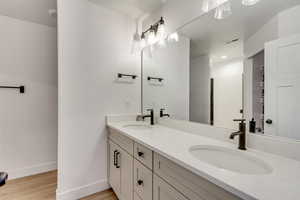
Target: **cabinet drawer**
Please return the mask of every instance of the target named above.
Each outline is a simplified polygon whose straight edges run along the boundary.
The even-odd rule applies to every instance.
[[[152,178],[152,171],[151,171],[138,161],[136,160],[134,160],[134,190],[139,197],[143,200],[152,200],[152,185],[153,187]]]
[[[109,129],[109,133],[108,135],[109,139],[116,143],[117,144],[130,154],[132,157],[133,155],[133,151],[134,141],[129,138],[123,135],[117,131],[113,129]]]
[[[153,152],[149,149],[142,145],[137,143],[134,143],[134,157],[141,162],[150,169],[152,170],[153,160]]]
[[[189,200],[185,197],[162,179],[155,175],[154,174],[153,187],[153,200]]]
[[[228,192],[222,188],[216,185],[197,175],[196,175],[175,163],[156,153],[154,153],[154,164],[153,169],[155,174],[156,174],[162,178],[179,191],[190,200],[229,200],[227,199],[234,200],[241,200],[241,199]]]

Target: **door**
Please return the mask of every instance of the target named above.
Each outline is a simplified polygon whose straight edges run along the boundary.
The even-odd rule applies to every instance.
[[[126,152],[122,149],[120,149],[120,153],[118,163],[120,166],[121,171],[120,178],[121,184],[120,188],[121,196],[120,200],[133,200],[133,157]]]
[[[112,188],[118,197],[120,197],[121,191],[121,169],[119,165],[118,158],[120,158],[120,153],[121,153],[118,146],[111,141],[109,141],[109,182]]]
[[[241,113],[241,109],[243,109],[243,77],[242,73],[235,73],[231,74],[228,74],[214,78],[214,103],[213,107],[214,113],[214,126],[219,127],[238,130],[238,123],[234,122],[233,119],[239,119],[243,118],[243,114]],[[242,63],[239,63],[241,70],[243,66]]]
[[[154,175],[153,190],[153,200],[187,200],[187,198],[186,198],[180,193],[161,179],[158,176]]]
[[[300,57],[299,53],[300,51],[300,34],[292,37],[277,40],[266,44],[265,49],[265,117],[265,134],[274,135],[296,139],[300,140],[300,118],[298,114],[300,111]]]

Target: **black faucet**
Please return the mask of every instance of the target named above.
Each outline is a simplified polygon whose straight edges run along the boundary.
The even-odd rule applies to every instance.
[[[230,139],[232,139],[232,140],[237,136],[239,136],[239,140],[238,149],[243,150],[247,150],[246,147],[246,126],[245,119],[236,119],[232,121],[239,122],[240,122],[239,125],[239,131],[235,132],[230,135]]]
[[[161,118],[166,116],[169,117],[171,116],[168,114],[164,114],[164,110],[166,109],[160,109],[160,116]]]
[[[153,125],[154,125],[154,110],[152,109],[147,109],[147,111],[150,111],[150,115],[145,115],[142,117],[144,121],[145,118],[150,118],[150,124]]]

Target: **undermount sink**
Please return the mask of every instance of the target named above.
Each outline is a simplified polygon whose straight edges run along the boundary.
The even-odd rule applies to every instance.
[[[138,123],[136,124],[128,124],[123,126],[124,128],[128,128],[134,130],[148,130],[154,128],[150,125],[146,124],[141,124],[143,123],[139,124]]]
[[[245,154],[246,153],[240,151],[222,147],[205,145],[195,146],[191,147],[189,151],[193,156],[202,161],[219,168],[243,174],[269,174],[272,172],[272,168],[266,163],[262,160]]]

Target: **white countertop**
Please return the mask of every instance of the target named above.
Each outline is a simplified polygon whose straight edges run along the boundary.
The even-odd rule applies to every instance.
[[[272,167],[273,169],[272,173],[263,175],[256,175],[242,174],[218,168],[201,161],[194,157],[189,151],[190,147],[196,145],[211,145],[229,148],[237,150],[237,146],[229,143],[185,132],[159,125],[156,125],[152,128],[148,130],[136,130],[124,127],[123,125],[137,123],[128,121],[126,122],[108,122],[108,127],[117,130],[124,135],[175,162],[185,168],[236,195],[244,199],[249,200],[259,199],[260,200],[295,200],[300,199],[300,162],[298,161],[259,151],[251,149],[245,151],[241,151],[241,153],[256,157],[262,160]]]

